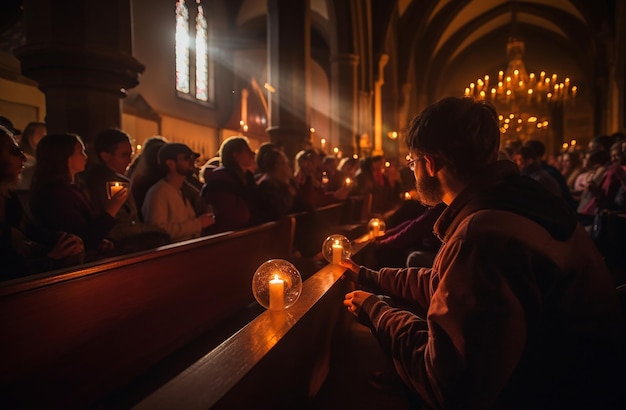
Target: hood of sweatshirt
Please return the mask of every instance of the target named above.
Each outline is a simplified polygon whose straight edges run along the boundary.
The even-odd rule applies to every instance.
[[[577,218],[575,212],[563,199],[552,194],[536,181],[529,177],[520,175],[517,167],[512,161],[505,160],[494,162],[484,169],[452,202],[436,222],[434,230],[438,237],[444,242],[453,233],[464,218],[477,211],[487,209],[509,211],[532,220],[546,229],[553,238],[560,241],[566,241],[573,233],[577,224]]]

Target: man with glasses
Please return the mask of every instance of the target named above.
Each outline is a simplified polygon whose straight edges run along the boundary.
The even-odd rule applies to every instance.
[[[130,181],[125,175],[127,168],[131,161],[133,152],[130,136],[123,130],[115,128],[108,128],[99,132],[94,139],[93,146],[97,159],[82,173],[81,178],[87,191],[93,206],[100,212],[104,212],[110,200],[110,184],[117,183],[129,189]],[[145,223],[140,220],[137,206],[133,195],[129,195],[115,216],[115,223],[106,237],[114,242],[113,254],[124,254],[158,247],[170,242],[170,238],[167,232],[150,224]]]
[[[211,213],[205,213],[197,216],[191,201],[183,192],[183,185],[186,179],[195,172],[195,159],[199,156],[183,143],[168,143],[160,148],[158,155],[159,163],[166,175],[149,189],[142,207],[142,212],[145,222],[152,224],[166,231],[170,236],[173,242],[199,237],[203,229],[215,224],[215,216]]]
[[[389,354],[400,377],[426,408],[512,409],[619,408],[624,404],[622,393],[625,374],[623,364],[624,324],[613,281],[601,257],[573,212],[562,199],[550,194],[531,178],[521,175],[513,161],[497,161],[500,136],[496,111],[489,103],[468,98],[446,98],[428,107],[410,123],[406,141],[411,157],[408,165],[414,170],[418,199],[429,207],[443,201],[448,206],[434,225],[434,231],[443,243],[431,268],[383,269],[374,271],[350,261],[344,262],[348,276],[366,289],[389,296],[402,307],[393,306],[384,299],[361,289],[347,294],[343,304],[372,330],[382,348]]]

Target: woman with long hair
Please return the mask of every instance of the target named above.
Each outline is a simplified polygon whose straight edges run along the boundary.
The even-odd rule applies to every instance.
[[[47,133],[47,125],[43,122],[29,122],[26,127],[19,142],[20,147],[24,153],[26,160],[22,174],[21,181],[19,188],[22,189],[29,189],[32,180],[32,176],[34,171],[36,148],[39,142]]]
[[[85,169],[87,158],[84,145],[80,137],[75,134],[66,133],[46,135],[39,143],[36,152],[36,162],[31,189],[31,195],[30,204],[32,213],[37,223],[50,230],[65,231],[81,237],[85,245],[86,250],[98,253],[110,249],[112,243],[106,239],[106,235],[115,223],[115,216],[125,201],[129,193],[125,187],[112,196],[104,212],[98,213],[94,208],[85,194],[75,182],[77,174]]]

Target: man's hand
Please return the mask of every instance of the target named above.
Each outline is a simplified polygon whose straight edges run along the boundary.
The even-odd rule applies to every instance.
[[[109,200],[105,209],[105,212],[109,213],[112,217],[116,217],[117,213],[126,201],[130,193],[129,189],[126,187],[121,188],[116,194],[112,196],[110,200]]]
[[[342,259],[340,263],[343,267],[347,269],[348,270],[344,273],[344,277],[356,283],[358,278],[358,274],[360,269],[360,266],[350,259]]]
[[[373,294],[368,292],[358,290],[349,293],[345,295],[345,298],[343,303],[348,309],[351,312],[356,316],[358,316],[361,307],[363,303],[368,297]]]

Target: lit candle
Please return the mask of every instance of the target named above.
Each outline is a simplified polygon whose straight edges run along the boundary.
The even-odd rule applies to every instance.
[[[347,187],[351,186],[352,182],[351,178],[346,178],[345,181],[345,186]]]
[[[337,242],[336,242],[332,244],[332,263],[336,265],[340,265],[341,263],[342,258],[343,248],[341,244]]]
[[[110,196],[111,198],[125,187],[124,186],[122,183],[118,182],[110,182],[109,185]]]
[[[284,281],[275,274],[273,279],[269,281],[269,310],[284,310]]]
[[[410,193],[409,192],[405,192],[404,195],[404,199],[407,200],[411,200],[412,198]]]
[[[123,189],[123,187],[119,182],[115,182],[114,185],[111,186],[111,195],[113,196],[118,192]]]
[[[377,221],[372,224],[372,235],[374,238],[379,236],[380,229],[379,222],[378,223]]]

